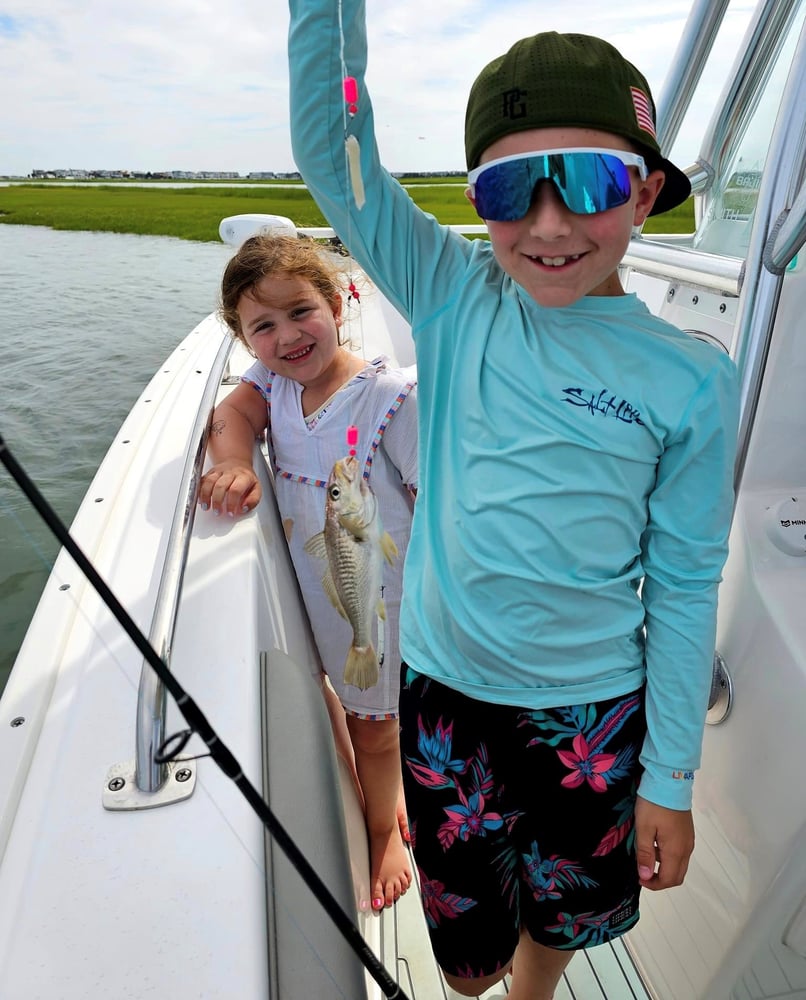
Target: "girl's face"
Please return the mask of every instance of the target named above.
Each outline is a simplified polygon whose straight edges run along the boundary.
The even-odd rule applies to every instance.
[[[342,300],[339,296],[330,304],[309,280],[295,275],[280,274],[264,276],[252,292],[244,293],[238,304],[238,312],[245,339],[256,357],[272,371],[310,387],[326,379],[339,354],[338,329],[341,323]]]

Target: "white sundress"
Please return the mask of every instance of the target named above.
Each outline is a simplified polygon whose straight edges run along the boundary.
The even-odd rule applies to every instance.
[[[245,373],[242,380],[253,384],[265,398],[269,411],[269,451],[275,470],[275,489],[289,547],[324,669],[346,710],[357,717],[365,719],[397,719],[401,661],[398,634],[403,565],[409,538],[413,508],[412,491],[417,485],[416,371],[389,367],[383,356],[370,363],[335,394],[317,414],[305,420],[301,404],[302,385],[274,373],[258,362]],[[306,541],[324,528],[325,486],[335,460],[349,454],[345,431],[351,423],[359,428],[357,456],[378,502],[382,524],[399,549],[393,565],[384,564],[382,594],[386,612],[381,645],[383,652],[378,683],[365,691],[343,682],[344,666],[353,635],[351,625],[340,616],[324,592],[322,581],[327,563],[303,551]],[[373,628],[374,646],[379,649],[377,619]]]

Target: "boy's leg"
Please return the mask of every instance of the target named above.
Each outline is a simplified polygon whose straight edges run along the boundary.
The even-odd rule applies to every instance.
[[[562,951],[544,946],[534,941],[526,931],[522,931],[520,939],[513,963],[512,978],[507,1000],[552,1000],[556,988],[565,969],[573,957],[574,952]]]
[[[522,931],[519,943],[515,952],[512,969],[512,978],[507,995],[507,1000],[552,1000],[556,988],[565,969],[573,957],[574,952],[565,952],[543,946],[533,941],[527,932]],[[501,973],[481,979],[468,980],[445,974],[446,983],[459,995],[477,997],[500,982],[506,973]]]
[[[356,768],[364,797],[370,852],[370,885],[371,907],[376,910],[392,905],[408,888],[411,882],[411,869],[409,856],[402,838],[398,817],[401,784],[400,771],[399,726],[398,720],[366,720],[347,714],[346,718],[355,756]]]
[[[511,791],[525,810],[517,827],[519,851],[524,863],[521,908],[521,937],[516,951],[508,1000],[551,1000],[564,970],[576,951],[613,940],[637,922],[640,890],[634,846],[635,791],[640,773],[639,753],[646,733],[642,693],[638,692],[600,702],[568,708],[522,712],[519,721],[522,766]],[[540,796],[533,796],[533,776],[540,774]]]
[[[536,711],[478,703],[410,671],[401,687],[401,744],[404,757],[404,777],[416,858],[423,887],[423,900],[435,955],[452,988],[461,995],[475,996],[499,982],[513,962],[512,1000],[548,1000],[575,950],[611,940],[637,922],[639,889],[632,834],[639,751],[645,734],[641,693],[596,704]]]
[[[501,813],[501,793],[505,779],[497,774],[502,708],[475,701],[404,667],[400,698],[403,777],[425,917],[435,957],[450,986],[461,995],[475,997],[501,981],[509,969],[518,944],[518,859],[512,852],[507,827],[514,817]]]
[[[478,998],[484,993],[498,984],[504,979],[506,972],[502,971],[490,976],[469,979],[455,977],[443,971],[443,976],[448,986],[458,995],[474,998]],[[511,994],[507,994],[506,1000],[510,1000]]]

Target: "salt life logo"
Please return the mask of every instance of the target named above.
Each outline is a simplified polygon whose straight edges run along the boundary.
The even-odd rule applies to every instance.
[[[584,389],[580,387],[568,387],[561,390],[564,394],[562,401],[576,407],[583,408],[593,415],[600,414],[608,417],[612,417],[624,423],[643,425],[640,411],[627,401],[610,392],[606,387],[597,391]]]

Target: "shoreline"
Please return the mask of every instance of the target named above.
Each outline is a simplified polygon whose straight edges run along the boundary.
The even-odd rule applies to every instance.
[[[139,235],[166,236],[198,242],[220,242],[218,228],[222,218],[240,214],[271,214],[291,218],[299,227],[325,227],[329,225],[303,184],[286,181],[257,183],[209,182],[181,185],[158,181],[147,187],[124,181],[112,183],[43,181],[0,185],[0,224],[45,226],[56,230],[113,232]],[[413,201],[445,225],[477,225],[480,220],[464,195],[465,182],[452,177],[405,177],[400,179]],[[694,230],[693,198],[681,207],[663,215],[651,217],[644,226],[644,232],[688,233]]]

